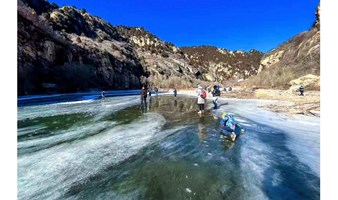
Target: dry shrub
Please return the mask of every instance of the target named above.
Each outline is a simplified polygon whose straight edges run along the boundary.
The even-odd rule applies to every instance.
[[[307,86],[304,88],[307,90],[311,90],[320,91],[320,86],[318,85],[313,85],[315,84]]]
[[[183,77],[171,76],[167,78],[164,76],[157,76],[153,77],[153,85],[159,88],[171,88],[186,89],[194,87],[194,83],[188,78],[187,77]]]
[[[297,78],[298,77],[293,68],[273,67],[272,67],[268,70],[262,71],[262,72],[255,76],[248,79],[242,83],[242,86],[250,87],[269,88],[282,89],[286,89],[289,87],[288,83],[292,80]]]

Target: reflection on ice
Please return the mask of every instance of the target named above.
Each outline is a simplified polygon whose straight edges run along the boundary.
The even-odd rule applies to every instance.
[[[94,125],[90,124],[91,125],[86,125],[78,127],[70,128],[72,129],[60,131],[48,137],[36,138],[38,139],[19,141],[18,144],[19,154],[24,153],[33,152],[31,151],[36,151],[54,146],[66,142],[71,142],[75,140],[79,140],[89,136],[94,135],[99,133],[103,130],[113,126],[115,124],[113,123],[102,122],[98,122]]]

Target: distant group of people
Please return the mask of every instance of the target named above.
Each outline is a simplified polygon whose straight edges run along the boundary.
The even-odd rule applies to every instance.
[[[221,89],[220,85],[214,85],[213,87],[205,88],[200,85],[198,85],[198,87],[196,91],[197,96],[198,114],[203,114],[205,111],[206,97],[207,99],[208,91],[212,96],[213,108],[218,110],[218,99],[220,98],[221,94]],[[221,129],[227,137],[234,141],[235,140],[238,133],[237,127],[241,128],[240,127],[240,126],[236,121],[233,115],[228,113],[223,112],[220,122]],[[147,107],[147,100],[148,98],[151,102],[152,90],[150,90],[143,86],[140,93],[141,97],[141,103]],[[177,96],[178,92],[176,88],[173,88],[172,93],[175,100],[174,101],[174,106],[177,106]],[[153,91],[154,91],[157,96],[158,90],[156,87]]]
[[[230,92],[232,91],[232,87],[228,87],[227,89],[225,86],[223,90],[226,92],[228,92],[226,91]]]
[[[147,98],[149,102],[151,102],[152,92],[152,90],[150,89],[148,89],[144,86],[142,86],[142,88],[140,92],[140,96],[141,104],[146,104],[147,102]],[[154,91],[156,96],[158,95],[159,90],[156,86],[153,91]]]
[[[141,104],[147,103],[147,98],[150,100],[148,101],[151,101],[151,97],[152,93],[150,89],[147,89],[143,86],[140,93]],[[156,94],[157,96],[157,91]],[[148,97],[149,96],[149,99]]]
[[[201,114],[205,112],[205,108],[206,100],[208,92],[211,93],[213,101],[213,109],[217,109],[218,107],[218,100],[221,95],[221,88],[219,84],[218,85],[214,85],[211,91],[211,87],[204,88],[200,85],[199,84],[196,92],[197,96],[197,104],[199,109],[198,113]],[[151,94],[152,94],[150,89],[146,89],[145,86],[143,86],[140,93],[141,97],[141,102],[142,104],[147,103],[147,97],[151,102]],[[178,93],[176,88],[173,88],[173,93],[176,103],[177,95]],[[158,89],[156,86],[154,89],[156,96],[158,93]],[[229,91],[233,90],[232,89],[230,86]]]

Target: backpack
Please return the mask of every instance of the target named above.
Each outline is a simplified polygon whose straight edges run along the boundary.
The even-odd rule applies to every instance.
[[[201,98],[205,99],[207,95],[205,90],[203,90],[201,96]]]

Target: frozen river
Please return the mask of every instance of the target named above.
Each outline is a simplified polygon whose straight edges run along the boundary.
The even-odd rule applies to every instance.
[[[257,109],[258,102],[251,100],[220,100],[221,107],[217,110],[209,109],[202,117],[197,114],[196,98],[180,95],[175,102],[174,97],[165,95],[153,96],[151,102],[142,107],[138,96],[127,96],[131,94],[126,92],[125,96],[118,96],[101,99],[96,95],[89,94],[68,96],[66,95],[36,97],[23,98],[19,99],[18,115],[18,199],[25,199],[187,199],[308,199],[320,199],[319,154],[319,118],[288,117]],[[241,135],[235,143],[225,140],[219,133],[219,117],[223,111],[232,112],[245,130],[245,134]],[[209,108],[213,104],[209,101]]]

